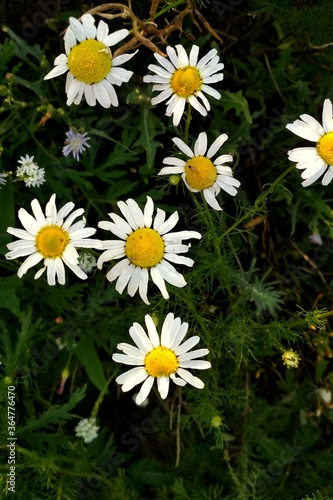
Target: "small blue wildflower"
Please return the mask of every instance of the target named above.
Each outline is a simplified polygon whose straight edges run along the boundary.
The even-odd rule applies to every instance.
[[[91,139],[86,133],[82,134],[77,132],[75,132],[71,127],[67,133],[66,131],[66,138],[65,145],[62,151],[64,156],[68,157],[68,155],[72,154],[74,158],[78,161],[81,153],[85,151],[87,147],[91,147],[87,142]]]
[[[309,239],[313,244],[321,246],[323,245],[323,242],[321,236],[317,233],[315,233],[311,235],[310,234]]]

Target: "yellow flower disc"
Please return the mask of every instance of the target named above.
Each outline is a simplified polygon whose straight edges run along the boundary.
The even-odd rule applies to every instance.
[[[198,190],[202,190],[206,188],[211,187],[214,183],[217,177],[217,173],[216,168],[209,158],[203,156],[199,156],[190,159],[186,163],[185,168],[186,180],[189,186],[194,189]]]
[[[147,354],[144,361],[145,368],[149,375],[154,377],[169,376],[177,371],[178,367],[178,361],[175,353],[171,350],[162,346],[160,346],[155,348]]]
[[[49,225],[40,229],[35,238],[35,244],[38,252],[45,258],[54,258],[61,257],[66,247],[70,240],[69,234],[63,229],[59,226],[55,225]]]
[[[164,243],[162,238],[158,232],[150,228],[141,228],[136,230],[128,236],[125,247],[125,251],[128,258],[134,265],[144,268],[149,268],[153,267],[161,261],[164,255]]]
[[[187,98],[192,95],[199,91],[203,83],[201,77],[199,70],[195,67],[187,66],[189,67],[178,69],[176,70],[171,77],[170,84],[173,91],[176,94],[180,97]]]
[[[283,364],[287,366],[287,368],[298,368],[299,362],[301,359],[299,355],[295,352],[291,350],[289,351],[285,351],[282,355]]]
[[[317,143],[316,147],[317,151],[320,156],[325,162],[328,165],[333,165],[333,131],[322,136]]]
[[[82,42],[72,48],[68,56],[68,66],[70,71],[76,79],[87,84],[97,83],[105,78],[108,74],[111,68],[112,58],[109,48],[100,41],[94,39],[90,39]]]

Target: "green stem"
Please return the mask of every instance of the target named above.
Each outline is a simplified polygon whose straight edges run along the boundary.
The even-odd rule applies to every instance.
[[[268,195],[272,193],[276,187],[284,177],[286,177],[289,173],[295,169],[295,165],[293,163],[289,168],[282,173],[270,186],[267,190],[260,194],[251,210],[252,214],[253,215],[258,212],[265,202]],[[249,218],[250,214],[247,212],[240,218],[235,221],[221,236],[221,240],[237,227],[244,221]]]
[[[190,103],[188,101],[187,106],[186,122],[185,126],[184,139],[185,144],[188,145],[189,128],[192,117],[191,111],[192,107]]]
[[[91,417],[96,417],[96,416],[98,413],[99,407],[101,403],[103,400],[104,396],[106,393],[109,385],[113,379],[115,377],[112,374],[106,383],[103,389],[99,395],[94,405],[93,409],[91,413]]]
[[[183,3],[185,3],[185,0],[176,0],[165,7],[155,14],[154,19],[155,19],[168,12],[172,9],[173,9],[177,6]]]

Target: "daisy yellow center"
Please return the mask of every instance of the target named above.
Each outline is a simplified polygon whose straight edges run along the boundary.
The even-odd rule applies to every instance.
[[[111,68],[112,59],[109,48],[100,41],[93,39],[89,39],[80,43],[72,48],[68,56],[68,66],[70,71],[76,79],[87,84],[91,84],[96,83],[104,79],[108,74]]]
[[[318,153],[323,160],[329,165],[333,165],[333,131],[322,136],[317,143],[316,147]]]
[[[199,70],[195,67],[189,66],[185,68],[177,69],[173,74],[170,81],[170,84],[173,91],[176,94],[180,97],[187,98],[199,91],[203,82]]]
[[[211,187],[214,183],[217,177],[217,173],[216,168],[209,158],[202,156],[191,158],[191,159],[187,161],[185,166],[186,180],[189,186],[194,189],[198,190],[202,190],[206,188]]]
[[[142,268],[149,268],[153,267],[161,261],[164,255],[164,243],[162,238],[158,232],[150,228],[141,228],[136,230],[128,236],[125,247],[126,254],[131,263]]]
[[[162,346],[160,346],[155,348],[147,354],[144,361],[145,368],[149,375],[154,377],[169,376],[177,371],[179,365],[175,353],[171,350]]]
[[[40,229],[35,238],[35,243],[37,251],[45,258],[57,258],[62,256],[66,247],[70,240],[69,233],[59,226],[55,225],[49,225]]]

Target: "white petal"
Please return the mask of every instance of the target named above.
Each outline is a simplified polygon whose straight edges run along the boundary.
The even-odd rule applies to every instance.
[[[222,146],[228,138],[227,134],[221,134],[213,143],[208,150],[207,155],[205,155],[209,158],[213,157]]]
[[[144,227],[144,217],[143,213],[136,202],[132,199],[128,199],[127,201],[127,205],[134,219],[135,223],[135,228],[140,228]]]
[[[161,399],[166,399],[167,395],[168,395],[170,379],[166,376],[162,376],[158,378],[157,379],[157,387],[161,397]]]
[[[187,284],[184,278],[171,264],[164,260],[162,260],[162,261],[154,267],[159,271],[160,275],[169,283],[177,287],[183,287]]]
[[[97,40],[103,43],[104,43],[104,41],[107,37],[109,32],[108,27],[108,25],[102,20],[100,20],[97,27],[97,32],[96,34]]]
[[[103,40],[102,41],[105,45],[110,46],[114,46],[128,36],[129,32],[127,29],[122,29],[110,34]]]
[[[83,26],[76,18],[72,17],[69,18],[70,24],[70,26],[77,40],[80,42],[84,41],[86,39],[85,32]]]
[[[20,208],[18,212],[18,216],[22,224],[22,225],[28,233],[35,236],[39,231],[41,227],[39,223],[24,209]]]
[[[186,361],[195,359],[199,357],[202,357],[208,354],[209,352],[209,350],[205,348],[201,349],[198,349],[194,351],[184,353],[178,356],[179,361]]]
[[[154,348],[159,346],[160,345],[160,341],[158,333],[155,325],[150,315],[146,314],[148,315],[145,315],[145,322],[147,329],[149,338]]]
[[[65,269],[61,258],[57,258],[53,260],[55,260],[55,264],[56,274],[57,275],[59,284],[64,285],[65,283]]]
[[[179,219],[179,216],[177,211],[176,211],[159,227],[158,232],[160,235],[164,235],[164,234],[169,232],[170,230],[174,228],[177,223]]]
[[[287,124],[285,127],[296,135],[304,139],[309,140],[313,142],[317,142],[322,134],[320,134],[307,125],[307,124],[300,120],[296,120],[291,124]]]
[[[121,384],[128,383],[128,382],[136,380],[136,382],[133,386],[140,383],[146,378],[148,374],[147,373],[143,366],[139,366],[131,369],[124,373],[120,375],[115,379],[117,383],[121,385]]]
[[[164,255],[164,259],[169,260],[167,261],[177,264],[181,264],[189,266],[187,267],[192,267],[194,263],[195,262],[191,259],[183,256],[177,255],[173,253],[166,253],[165,251]]]
[[[164,280],[161,274],[157,268],[158,267],[154,267],[150,269],[151,276],[153,281],[160,290],[164,299],[168,299],[169,295],[166,289]]]
[[[44,262],[47,268],[47,279],[48,283],[50,286],[54,286],[56,283],[56,272],[55,259],[45,259],[45,261]]]
[[[117,204],[120,210],[126,219],[128,223],[134,230],[138,229],[138,226],[134,217],[126,202],[120,201]],[[136,205],[135,210],[137,211],[141,209],[139,207],[133,199],[133,202],[132,206],[133,208],[134,204]]]
[[[190,158],[194,158],[194,154],[192,150],[179,138],[176,137],[172,139],[172,140],[181,151]]]
[[[174,68],[179,68],[180,66],[180,64],[175,51],[173,47],[167,46],[166,49],[166,51],[172,64],[176,67]]]
[[[177,50],[178,56],[178,60],[180,64],[181,65],[179,66],[183,68],[188,66],[189,64],[189,60],[186,52],[183,46],[181,45],[176,45],[175,47]]]
[[[141,274],[141,268],[139,267],[135,267],[129,282],[128,285],[127,293],[132,297],[134,296],[137,291],[139,287]]]
[[[207,361],[201,360],[187,360],[189,361],[184,361],[180,363],[180,367],[182,368],[199,369],[207,369],[211,368],[211,363]]]
[[[140,324],[135,322],[129,330],[129,333],[131,337],[139,349],[144,355],[151,351],[153,349],[153,345],[152,345],[150,340],[143,328]]]
[[[196,97],[192,95],[193,96],[190,96],[188,100],[193,107],[195,109],[203,116],[207,116],[207,112],[204,106],[202,106]],[[207,106],[207,110],[209,111],[210,110],[210,106]]]
[[[177,330],[178,331],[181,322],[180,318],[174,318],[174,314],[172,313],[168,313],[163,323],[161,333],[161,345],[168,347],[172,344],[173,338],[171,338],[171,332]],[[173,326],[175,322],[175,326],[173,330],[173,327]]]
[[[121,227],[122,232],[123,231],[128,235],[132,233],[133,231],[130,225],[125,221],[119,215],[114,213],[109,213],[111,214],[108,214],[115,224]],[[103,227],[104,229],[106,228],[104,227]]]
[[[175,349],[175,352],[177,355],[178,356],[185,353],[190,350],[190,349],[196,345],[197,345],[200,340],[200,337],[198,336],[193,336],[187,340],[181,345]]]
[[[144,382],[139,392],[136,397],[135,401],[137,405],[141,405],[143,401],[147,398],[150,392],[154,382],[154,377],[150,376],[144,381]]]
[[[115,288],[118,293],[122,294],[132,276],[134,272],[135,268],[131,263],[121,274],[118,279]]]
[[[323,111],[322,116],[323,127],[326,133],[333,131],[333,114],[332,103],[329,99],[325,99],[323,107]],[[328,184],[323,184],[326,185]]]
[[[160,64],[162,66],[170,73],[172,74],[173,73],[175,69],[173,65],[169,62],[167,58],[164,57],[157,53],[154,53],[154,55],[157,60]]]
[[[159,228],[163,225],[166,215],[165,211],[161,210],[162,209],[157,208],[157,212],[154,220],[153,227],[154,230],[159,231]]]
[[[31,242],[35,240],[35,233],[34,235],[22,229],[15,229],[17,228],[8,227],[7,230],[8,233],[13,235],[24,240],[29,241]]]
[[[193,45],[190,52],[189,59],[189,65],[192,66],[196,66],[198,58],[199,48],[197,45]]]
[[[96,36],[96,32],[95,21],[92,15],[88,14],[86,14],[81,17],[81,22],[83,26],[85,33],[87,39],[94,39]]]
[[[322,180],[322,185],[327,185],[332,181],[333,175],[333,167],[331,166],[330,166],[324,176]]]
[[[165,164],[174,166],[179,167],[183,167],[183,171],[184,171],[184,167],[186,164],[186,162],[178,158],[174,157],[167,157],[163,159],[162,163]]]
[[[143,365],[143,361],[142,356],[140,357],[139,358],[131,355],[116,353],[112,355],[112,359],[116,362],[121,363],[128,365],[132,365],[136,366],[139,365]]]
[[[31,254],[22,264],[18,270],[17,275],[21,278],[28,270],[29,269],[37,264],[42,260],[43,260],[43,256],[40,254],[36,252],[36,253]]]
[[[203,389],[204,388],[204,384],[201,380],[196,377],[194,377],[191,373],[186,370],[182,368],[178,368],[177,373],[179,376],[183,378],[186,382],[199,389]]]
[[[116,348],[122,351],[126,354],[141,359],[143,365],[144,360],[144,356],[143,354],[138,348],[126,343],[119,343]]]
[[[123,260],[117,263],[107,274],[107,279],[111,282],[118,278],[130,264],[129,260],[127,259],[123,259]],[[101,264],[100,260],[102,256],[98,259],[97,266],[99,269],[101,265]]]
[[[213,192],[209,189],[204,189],[203,192],[205,198],[207,202],[214,210],[221,211],[222,209],[218,203]]]
[[[127,392],[137,385],[145,380],[148,376],[148,374],[143,367],[138,367],[139,369],[136,373],[132,374],[131,378],[125,382],[122,386],[122,390],[123,392]],[[115,380],[118,382],[119,377]],[[137,368],[135,368],[131,370],[135,370]]]
[[[141,270],[139,288],[139,294],[142,299],[145,303],[149,305],[150,304],[147,297],[148,285],[149,274],[147,269],[146,268],[142,268]]]
[[[143,219],[144,217],[144,226],[150,228],[152,224],[152,217],[154,209],[154,205],[153,201],[151,197],[147,196],[147,201],[144,210]]]
[[[201,132],[198,137],[198,138],[195,143],[194,148],[194,155],[197,156],[204,156],[206,152],[207,148],[207,135],[205,132]]]
[[[175,337],[172,342],[172,343],[169,347],[169,348],[177,353],[177,349],[185,337],[188,330],[188,323],[185,322],[180,325],[179,329],[176,333]]]

